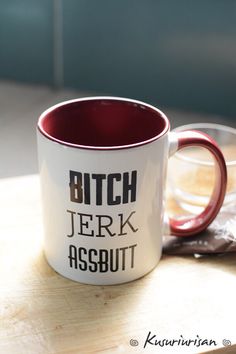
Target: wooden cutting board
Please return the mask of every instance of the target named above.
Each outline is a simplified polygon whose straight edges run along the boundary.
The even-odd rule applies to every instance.
[[[1,316],[0,327],[0,353],[6,354],[97,353],[200,353],[221,348],[217,353],[236,353],[236,333],[235,329],[236,307],[236,258],[234,254],[220,257],[215,256],[198,259],[191,257],[164,256],[155,270],[139,280],[126,284],[114,286],[93,286],[80,284],[64,278],[52,270],[44,258],[42,246],[42,227],[38,176],[33,175],[0,180],[0,297],[1,303],[0,312]],[[161,344],[164,339],[173,340],[206,340],[208,345],[175,346],[173,347],[148,344],[143,348],[149,333]],[[214,340],[217,345],[209,345],[209,340]]]

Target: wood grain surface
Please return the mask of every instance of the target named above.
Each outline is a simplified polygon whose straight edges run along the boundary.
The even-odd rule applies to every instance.
[[[220,348],[231,341],[231,346],[213,353],[236,353],[236,333],[235,329],[236,307],[236,255],[206,257],[198,259],[191,257],[164,256],[156,269],[143,278],[126,284],[114,286],[93,286],[80,284],[64,278],[51,269],[44,258],[42,244],[43,233],[40,204],[39,180],[37,175],[33,175],[0,180],[0,312],[1,316],[0,327],[0,353],[7,354],[96,353],[188,353],[200,353]],[[144,349],[145,341],[150,331],[157,341],[165,340],[198,339],[215,340],[216,346],[183,346],[177,345],[173,347],[147,344]],[[139,345],[133,347],[130,343]]]

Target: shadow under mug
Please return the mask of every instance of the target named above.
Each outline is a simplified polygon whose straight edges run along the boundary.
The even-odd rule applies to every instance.
[[[63,102],[46,110],[39,118],[37,130],[39,165],[42,196],[44,231],[44,251],[49,264],[59,273],[66,277],[79,282],[102,285],[123,283],[139,278],[153,269],[159,261],[162,253],[162,239],[165,225],[171,234],[184,237],[195,234],[205,229],[215,218],[224,200],[227,178],[226,167],[223,155],[212,138],[198,131],[170,132],[170,124],[165,114],[155,107],[140,101],[114,97],[91,97]],[[215,185],[210,201],[202,213],[197,216],[180,220],[168,219],[164,214],[164,192],[168,157],[186,146],[202,146],[208,150],[214,158],[216,169]]]

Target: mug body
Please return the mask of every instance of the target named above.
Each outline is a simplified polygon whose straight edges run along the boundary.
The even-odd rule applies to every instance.
[[[64,109],[70,116],[70,106],[75,103],[79,105],[84,100],[76,100],[53,108],[43,116],[37,132],[39,164],[42,198],[44,230],[44,251],[49,264],[60,274],[70,279],[84,283],[102,285],[123,283],[139,278],[153,269],[160,259],[162,251],[163,221],[164,211],[163,205],[166,169],[168,154],[168,136],[169,128],[167,118],[164,122],[155,137],[148,140],[138,138],[138,143],[128,137],[124,145],[105,146],[97,145],[80,145],[69,141],[69,137],[53,136],[53,127],[46,123],[53,111],[56,124],[60,124],[60,110]],[[143,109],[141,122],[145,126],[145,109]],[[132,104],[141,106],[141,102],[129,100]],[[155,110],[156,119],[163,119]],[[122,134],[132,134],[126,131]],[[89,142],[89,132],[86,132]]]

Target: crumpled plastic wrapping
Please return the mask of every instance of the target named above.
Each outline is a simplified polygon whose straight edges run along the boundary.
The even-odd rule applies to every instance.
[[[206,230],[194,236],[186,237],[164,236],[163,253],[168,254],[190,254],[197,255],[218,254],[222,254],[232,252],[236,252],[236,205],[233,206],[229,208],[228,206],[227,210],[221,210],[216,218],[209,226]]]

